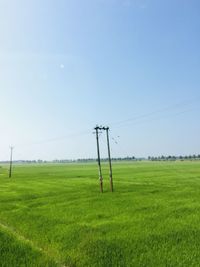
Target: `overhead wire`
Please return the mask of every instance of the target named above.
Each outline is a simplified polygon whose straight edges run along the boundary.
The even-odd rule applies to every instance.
[[[193,103],[199,101],[199,97],[189,101],[183,101],[166,107],[161,109],[155,110],[151,112],[140,115],[127,119],[116,122],[111,123],[108,125],[113,127],[111,128],[118,128],[122,126],[129,125],[134,125],[143,123],[147,123],[153,121],[167,118],[173,116],[177,116],[182,114],[188,112],[188,110],[181,111],[175,114],[170,114],[166,116],[164,116],[163,117],[163,112],[176,110],[178,108],[188,106]],[[48,143],[60,141],[77,137],[91,134],[91,129],[90,129],[79,132],[76,132],[67,134],[62,136],[45,139],[34,142],[20,144],[16,144],[15,147],[24,147],[36,145],[40,145]],[[161,114],[162,116],[161,118],[151,118],[149,121],[148,118],[151,117],[157,114]],[[116,139],[115,142],[117,143]]]
[[[192,107],[191,109],[183,110],[179,112],[171,114],[167,114],[164,116],[160,117],[156,117],[149,119],[145,120],[141,120],[133,122],[130,121],[128,124],[124,125],[124,127],[127,126],[132,125],[136,125],[140,124],[147,123],[154,121],[161,120],[173,117],[173,118],[189,112],[189,111],[193,111],[194,110]],[[116,126],[115,128],[122,127],[120,126]]]
[[[128,118],[128,119],[123,120],[116,122],[109,123],[112,127],[113,128],[117,127],[119,125],[123,125],[127,123],[136,121],[142,119],[150,117],[157,114],[162,113],[166,111],[170,111],[178,109],[178,108],[187,106],[192,104],[193,103],[198,102],[200,99],[200,98],[192,98],[192,99],[185,101],[180,102],[157,110],[155,110],[151,112],[136,116]]]
[[[68,139],[80,136],[87,135],[91,134],[91,131],[87,130],[88,131],[83,131],[75,133],[70,133],[66,135],[58,137],[51,138],[47,139],[45,139],[38,141],[29,143],[17,144],[14,146],[27,147],[25,146],[39,145],[53,142],[60,141],[67,139]]]

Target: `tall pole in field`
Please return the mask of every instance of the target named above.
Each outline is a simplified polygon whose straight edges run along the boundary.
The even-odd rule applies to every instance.
[[[13,150],[15,148],[11,146],[10,149],[10,161],[9,174],[9,178],[11,178],[12,174],[12,164]]]
[[[112,193],[113,191],[113,182],[112,169],[112,165],[111,158],[110,149],[109,134],[109,127],[105,127],[104,129],[106,130],[107,142],[108,152],[109,168],[110,173],[109,171],[110,179],[110,189]]]
[[[94,128],[96,132],[97,148],[97,154],[98,160],[97,158],[98,162],[99,173],[100,187],[100,192],[103,193],[103,180],[101,166],[100,154],[99,143],[99,134],[98,130],[101,129],[97,126]]]

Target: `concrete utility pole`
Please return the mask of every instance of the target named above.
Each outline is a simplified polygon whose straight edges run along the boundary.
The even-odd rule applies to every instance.
[[[9,174],[9,178],[11,178],[12,174],[12,163],[13,151],[14,147],[12,145],[10,148],[10,163]]]
[[[99,132],[100,128],[101,127],[97,126],[94,128],[96,132],[97,148],[97,154],[98,160],[97,158],[98,162],[99,173],[100,187],[100,192],[103,193],[103,180],[101,166],[100,154],[99,143]]]
[[[101,166],[100,154],[99,145],[99,130],[104,130],[106,131],[107,141],[108,154],[109,166],[110,185],[110,189],[112,193],[113,191],[113,183],[112,168],[111,155],[110,150],[109,133],[109,127],[96,126],[95,128],[94,128],[96,132],[97,146],[98,165],[99,169],[100,188],[101,192],[103,192],[103,180]]]
[[[109,165],[110,173],[109,172],[110,178],[110,189],[112,193],[113,191],[113,184],[112,169],[112,165],[111,158],[110,149],[109,134],[109,127],[104,127],[104,128],[106,131],[107,140],[108,154]]]

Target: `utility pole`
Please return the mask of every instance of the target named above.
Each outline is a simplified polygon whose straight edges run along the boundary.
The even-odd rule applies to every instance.
[[[10,148],[10,163],[9,174],[9,178],[11,178],[12,174],[12,163],[13,151],[14,147],[12,145]]]
[[[104,130],[106,130],[107,142],[108,153],[109,167],[110,171],[109,169],[110,181],[110,189],[112,193],[113,191],[113,184],[112,169],[112,165],[111,158],[110,149],[109,134],[109,127],[104,127]]]
[[[98,162],[99,173],[100,187],[100,192],[103,193],[103,180],[101,166],[100,154],[99,143],[99,132],[100,128],[101,127],[97,126],[94,128],[96,132],[97,148],[97,152],[98,160],[97,158]]]
[[[106,131],[107,141],[108,157],[109,163],[109,167],[110,185],[110,189],[112,193],[114,191],[113,186],[113,180],[112,167],[111,156],[110,149],[109,132],[109,127],[96,126],[95,128],[94,128],[96,132],[97,148],[98,163],[99,171],[100,186],[100,190],[103,194],[103,181],[101,165],[100,155],[99,142],[99,130],[103,130]]]

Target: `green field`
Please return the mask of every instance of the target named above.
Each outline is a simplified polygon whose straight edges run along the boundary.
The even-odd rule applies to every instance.
[[[113,267],[122,266],[126,267],[149,266],[155,267],[160,266],[200,266],[200,162],[134,162],[130,163],[115,163],[113,167],[115,193],[109,193],[108,166],[103,164],[105,190],[103,194],[99,193],[98,175],[96,164],[19,165],[14,167],[13,178],[9,179],[7,175],[8,166],[1,166],[0,171],[0,266],[10,267],[27,266],[78,266],[94,267],[98,266]]]

